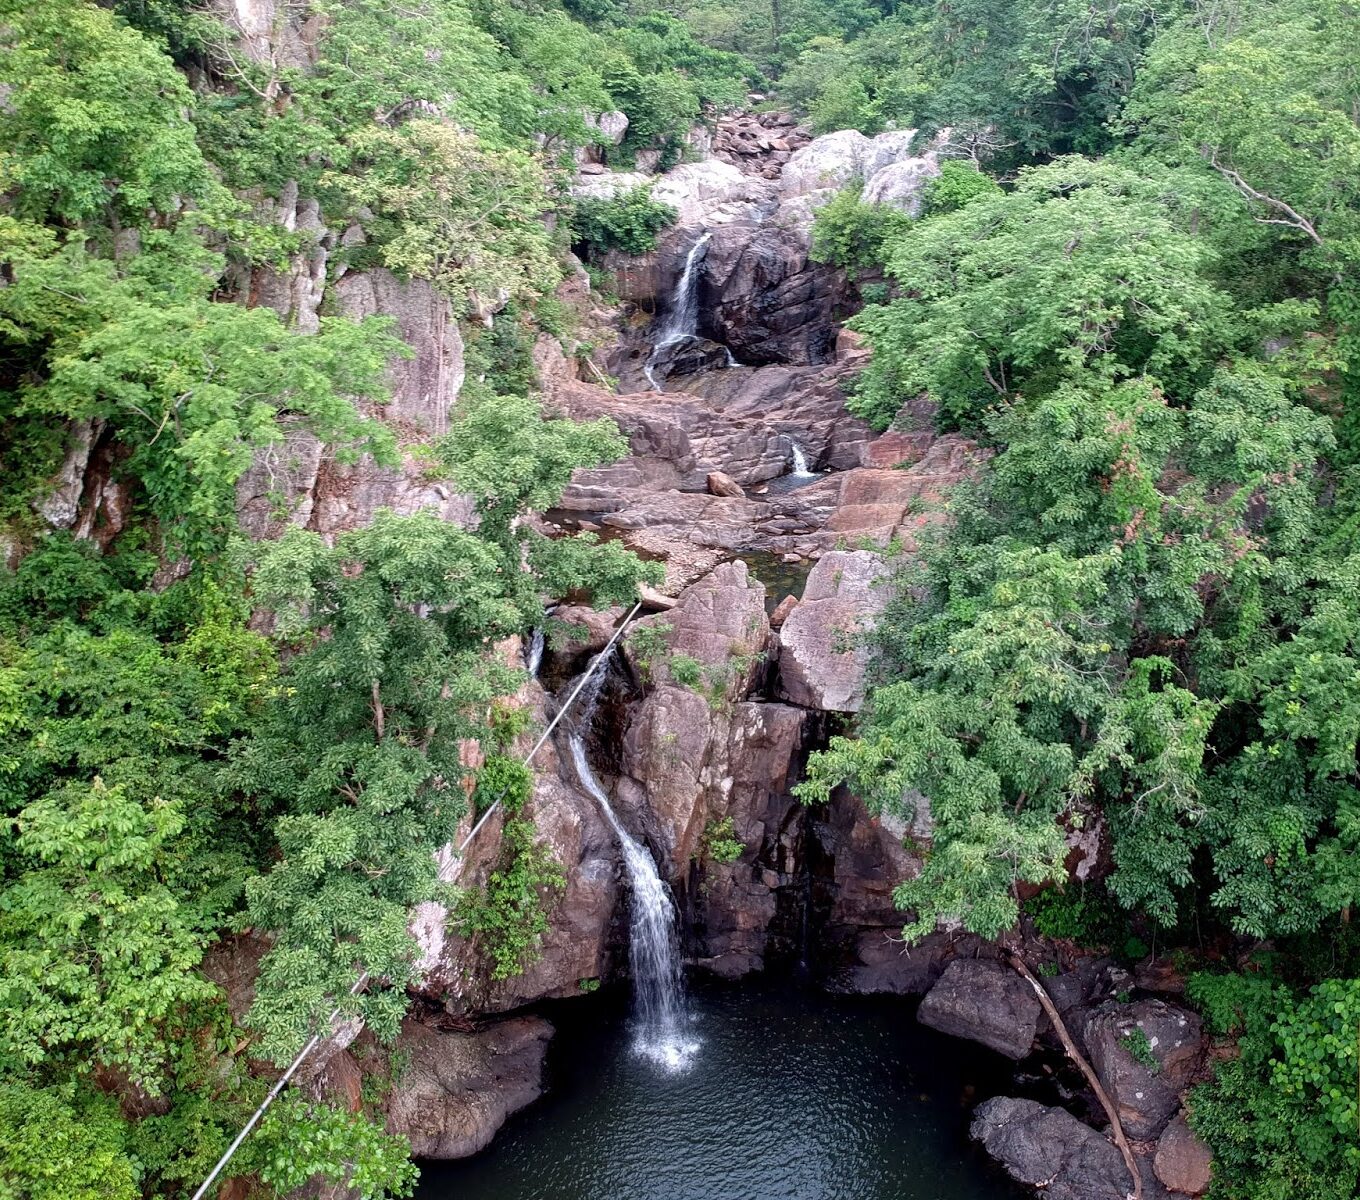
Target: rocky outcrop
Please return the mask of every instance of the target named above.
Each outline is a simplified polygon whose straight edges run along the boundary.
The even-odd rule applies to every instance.
[[[394,1084],[388,1101],[387,1132],[407,1137],[416,1158],[447,1159],[463,1157],[484,1148],[509,1115],[541,1096],[543,1062],[552,1026],[540,1017],[528,1016],[499,1021],[472,1033],[438,1030],[408,1017],[403,1023],[395,1049],[408,1063]]]
[[[660,853],[664,876],[678,879],[697,850],[709,812],[708,795],[731,787],[726,750],[731,704],[746,695],[759,668],[769,633],[762,585],[750,577],[745,563],[740,560],[722,565],[684,591],[670,612],[638,621],[625,645],[639,672],[645,671],[656,685],[637,708],[625,734],[618,794],[621,809],[643,826]],[[646,667],[637,659],[638,638],[650,630],[664,635],[666,654],[653,656]]]
[[[864,701],[866,669],[870,651],[862,639],[871,628],[873,617],[885,607],[890,593],[885,585],[888,573],[881,556],[868,551],[830,551],[818,561],[808,578],[801,601],[786,620],[780,634],[779,683],[781,696],[793,703],[824,711],[855,712]]]
[[[1032,1100],[999,1097],[980,1104],[974,1116],[970,1132],[1016,1181],[1037,1189],[1046,1200],[1127,1200],[1133,1186],[1120,1153],[1112,1143],[1063,1109],[1045,1106]]]
[[[1041,1015],[1040,1005],[1029,985],[1014,971],[997,961],[957,959],[949,964],[921,1003],[917,1016],[922,1023],[947,1034],[976,1041],[1010,1058],[1018,1060],[1026,1056],[1032,1048]]]
[[[802,806],[788,794],[797,778],[810,738],[810,716],[802,710],[773,703],[745,702],[735,705],[727,728],[726,773],[719,784],[710,819],[731,818],[733,836],[744,847],[737,861],[729,863],[703,861],[701,886],[694,889],[696,934],[701,965],[718,974],[733,978],[763,968],[778,956],[789,962],[798,954],[804,889],[801,884],[806,848]]]
[[[340,314],[358,320],[379,315],[396,319],[396,333],[412,352],[412,356],[391,359],[387,371],[390,400],[382,411],[383,420],[407,435],[439,436],[447,432],[450,411],[464,383],[464,344],[452,306],[430,283],[420,279],[401,280],[384,268],[347,273],[334,284],[334,297]]]

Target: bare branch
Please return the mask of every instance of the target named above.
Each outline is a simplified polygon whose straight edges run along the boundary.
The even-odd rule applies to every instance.
[[[1258,223],[1280,225],[1292,228],[1307,235],[1317,246],[1322,247],[1324,243],[1313,223],[1285,202],[1260,191],[1251,186],[1237,170],[1219,161],[1219,151],[1213,147],[1201,146],[1200,154],[1243,196],[1284,215],[1280,217],[1254,217]]]

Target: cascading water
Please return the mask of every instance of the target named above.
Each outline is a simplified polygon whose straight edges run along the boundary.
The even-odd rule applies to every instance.
[[[671,1069],[685,1069],[698,1047],[698,1041],[686,1035],[688,1020],[680,958],[676,908],[649,852],[623,828],[589,763],[583,734],[589,727],[603,678],[598,655],[587,668],[588,680],[578,699],[579,710],[567,742],[581,786],[596,800],[619,841],[631,889],[629,960],[634,989],[635,1021],[635,1047],[638,1052]]]
[[[790,439],[792,468],[791,475],[796,478],[814,478],[817,473],[811,470],[806,452],[802,445],[794,439]]]
[[[697,286],[697,267],[703,258],[712,235],[711,231],[704,231],[688,252],[682,272],[676,284],[669,313],[644,367],[644,374],[653,391],[660,392],[664,390],[653,371],[661,350],[688,340],[696,335],[698,311]],[[729,366],[733,362],[729,351]]]
[[[530,678],[536,678],[542,663],[545,647],[545,634],[543,628],[535,628],[527,645],[524,652],[525,666]]]

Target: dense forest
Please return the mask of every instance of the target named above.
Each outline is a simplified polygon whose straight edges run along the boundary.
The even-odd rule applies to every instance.
[[[528,821],[509,825],[496,885],[450,895],[432,853],[495,798],[514,814],[531,782],[512,749],[525,715],[503,703],[524,678],[494,647],[545,625],[545,597],[630,604],[659,569],[592,533],[551,540],[523,517],[552,508],[575,471],[620,459],[628,447],[610,421],[575,423],[542,405],[531,350],[540,334],[578,342],[559,289],[578,253],[645,252],[676,214],[646,197],[573,201],[566,182],[583,147],[623,170],[646,154],[662,169],[686,159],[690,128],[730,109],[789,106],[817,131],[921,129],[945,148],[920,218],[864,202],[853,184],[817,214],[814,252],[858,282],[852,327],[872,350],[849,407],[881,430],[915,397],[990,453],[901,573],[876,631],[869,703],[813,759],[799,796],[814,805],[846,782],[875,813],[912,814],[926,795],[933,829],[923,871],[897,891],[909,941],[945,925],[1005,941],[1017,927],[1138,958],[1153,946],[1178,956],[1192,1003],[1238,1049],[1192,1097],[1191,1124],[1212,1149],[1219,1200],[1345,1200],[1360,1182],[1360,791],[1360,7],[1343,0],[416,0],[310,0],[284,6],[311,21],[311,62],[260,59],[228,0],[0,0],[0,1198],[116,1200],[189,1196],[300,1045],[334,1009],[391,1040],[419,962],[407,913],[435,897],[506,975],[531,958],[557,874]],[[307,258],[316,229],[276,218],[283,195],[315,201],[316,227],[342,231],[323,270],[383,268],[445,297],[466,338],[467,376],[448,429],[413,442],[383,420],[388,362],[407,354],[391,320],[321,309],[308,327],[259,302],[249,281]],[[388,513],[331,539],[301,528],[254,542],[237,525],[236,488],[256,458],[304,432],[332,448],[336,463],[408,464],[474,500],[476,521]],[[417,1176],[404,1139],[383,1132],[380,1079],[355,1111],[286,1092],[231,1166],[242,1196],[287,1196],[318,1178],[364,1198],[409,1195]],[[235,1021],[204,958],[244,928],[270,931],[248,1015]],[[97,448],[111,502],[78,522],[67,464],[74,444]],[[1096,825],[1109,840],[1109,869],[1086,885],[1068,881],[1071,836]],[[627,115],[621,141],[605,138],[597,114]]]

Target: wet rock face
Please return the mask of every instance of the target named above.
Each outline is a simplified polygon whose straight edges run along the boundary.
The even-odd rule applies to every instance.
[[[975,1113],[970,1132],[1016,1181],[1040,1189],[1046,1200],[1127,1200],[1133,1185],[1117,1147],[1063,1109],[1048,1107],[1031,1100],[1000,1097],[982,1103]]]
[[[408,1017],[403,1023],[396,1050],[409,1056],[409,1064],[394,1086],[388,1102],[387,1132],[407,1136],[416,1158],[449,1159],[470,1155],[485,1147],[509,1115],[541,1096],[543,1063],[552,1026],[541,1017],[525,1016],[494,1023],[474,1033],[435,1030]]]

